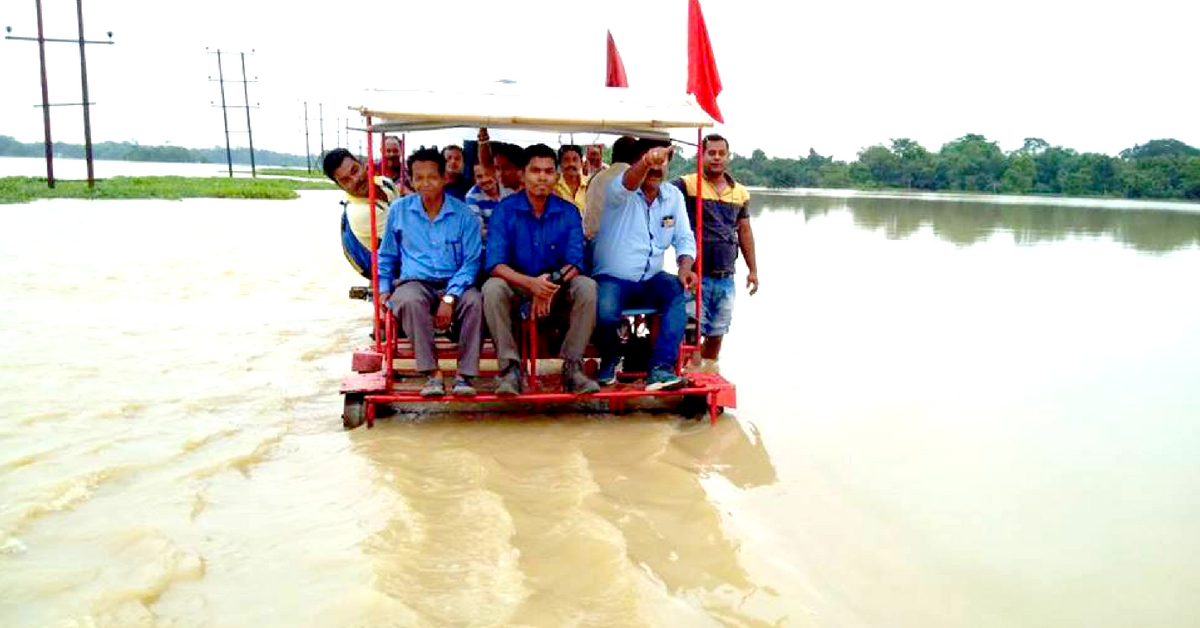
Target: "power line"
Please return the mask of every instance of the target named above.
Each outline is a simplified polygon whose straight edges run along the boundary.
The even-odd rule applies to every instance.
[[[85,39],[83,21],[82,0],[77,0],[78,39],[46,38],[44,34],[41,0],[35,0],[38,32],[37,37],[28,37],[7,35],[5,39],[38,42],[41,76],[41,86],[45,150],[47,169],[47,185],[52,189],[55,185],[53,170],[53,146],[51,137],[50,106],[83,106],[85,148],[88,188],[95,188],[93,154],[90,121],[90,106],[95,103],[89,103],[85,48],[85,44],[113,44],[111,31],[107,32],[109,41],[93,41]],[[80,50],[82,103],[49,103],[45,48],[45,42],[58,43],[78,43]],[[11,34],[12,28],[8,25],[6,32]]]
[[[253,177],[257,177],[255,161],[250,113],[250,109],[257,109],[258,105],[253,106],[249,105],[248,84],[258,80],[248,80],[245,69],[245,52],[238,52],[241,60],[242,77],[240,81],[231,79],[226,81],[223,76],[222,50],[218,49],[214,51],[206,48],[206,52],[217,55],[218,67],[218,78],[214,81],[220,84],[221,103],[225,132],[228,173],[229,177],[233,178],[231,146],[230,141],[230,133],[227,110],[229,108],[242,108],[246,110],[247,131],[250,147],[250,157]],[[234,83],[242,83],[244,90],[244,105],[229,105],[226,100],[224,86],[225,82]],[[211,83],[215,80],[211,76],[207,78]],[[249,54],[255,54],[253,48]],[[209,103],[215,108],[215,103]]]

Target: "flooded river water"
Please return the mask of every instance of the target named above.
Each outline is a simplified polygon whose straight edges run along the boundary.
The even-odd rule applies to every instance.
[[[739,407],[712,426],[661,416],[541,415],[383,420],[373,429],[341,430],[338,385],[353,345],[364,340],[369,308],[344,296],[355,279],[338,250],[336,193],[307,192],[300,201],[58,201],[0,208],[0,627],[640,626],[1176,627],[1200,625],[1200,212],[1200,207],[1006,203],[902,197],[756,194],[754,215],[762,289],[755,297],[740,293],[721,371],[738,385]]]

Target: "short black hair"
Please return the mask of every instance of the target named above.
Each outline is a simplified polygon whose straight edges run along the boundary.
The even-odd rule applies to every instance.
[[[583,156],[582,148],[579,145],[569,144],[564,144],[558,149],[557,158],[560,163],[565,153],[574,151],[582,160]]]
[[[463,153],[463,149],[457,145],[452,144],[446,146],[442,148],[441,152],[444,157],[448,151],[454,150]]]
[[[525,154],[525,150],[514,144],[499,142],[492,142],[491,146],[493,157],[498,156],[503,156],[518,169],[523,169],[527,163],[527,158]]]
[[[624,163],[629,164],[636,160],[640,155],[635,154],[636,146],[637,142],[636,138],[629,136],[622,136],[615,141],[612,147],[612,161],[615,163]]]
[[[445,171],[446,161],[442,153],[436,146],[428,148],[423,146],[410,155],[407,160],[407,171],[410,178],[413,176],[413,164],[416,162],[432,162],[437,165],[439,174],[444,175]]]
[[[729,149],[729,143],[727,139],[719,134],[714,133],[703,137],[701,144],[701,149],[702,153],[707,148],[707,144],[711,142],[724,142]]]
[[[328,178],[336,182],[335,172],[347,157],[357,162],[359,160],[345,148],[335,148],[325,154],[322,161],[322,167],[324,172]]]
[[[526,165],[534,158],[550,158],[557,167],[559,161],[558,155],[561,155],[561,148],[558,154],[546,144],[539,143],[530,146],[524,149],[524,164]]]

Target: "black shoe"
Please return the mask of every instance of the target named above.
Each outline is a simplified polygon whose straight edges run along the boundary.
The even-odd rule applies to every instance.
[[[565,392],[573,392],[579,394],[586,394],[600,392],[600,386],[593,380],[587,377],[583,370],[583,365],[581,360],[564,360],[562,370],[563,387]]]
[[[520,392],[520,372],[516,365],[510,365],[496,376],[496,381],[495,394],[499,396],[517,396]]]

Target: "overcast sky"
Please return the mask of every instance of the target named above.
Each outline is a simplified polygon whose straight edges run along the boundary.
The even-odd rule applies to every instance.
[[[863,147],[898,137],[912,137],[931,149],[966,133],[982,133],[1010,151],[1031,135],[1081,150],[1113,153],[1151,138],[1173,137],[1200,146],[1200,57],[1194,44],[1200,2],[1016,0],[1006,2],[849,0],[822,3],[775,0],[704,0],[703,5],[725,90],[719,99],[727,124],[719,129],[742,154],[761,147],[771,156],[803,156],[809,148],[847,160]],[[632,84],[686,89],[686,0],[443,2],[207,0],[201,3],[153,0],[84,0],[86,35],[101,40],[110,29],[116,45],[87,47],[94,139],[202,147],[224,144],[221,115],[209,102],[219,102],[215,57],[204,48],[257,52],[246,57],[251,99],[255,147],[300,154],[304,151],[302,101],[309,101],[313,152],[319,148],[316,103],[324,103],[326,149],[335,145],[335,127],[366,88],[416,87],[449,77],[474,85],[502,79],[559,85],[568,99],[573,87],[602,85],[605,69],[605,30],[612,29]],[[37,45],[7,40],[0,47],[0,133],[26,141],[42,140]],[[80,101],[78,46],[47,44],[51,103]],[[75,2],[68,0],[43,0],[47,37],[76,37]],[[0,9],[0,25],[12,25],[14,35],[35,35],[35,0],[6,0]],[[83,143],[80,108],[52,109],[54,139]],[[226,57],[225,78],[241,78],[237,56]],[[242,110],[230,110],[231,129],[245,130]],[[228,101],[241,104],[240,84],[229,84]],[[245,133],[238,133],[233,144],[246,145]]]

